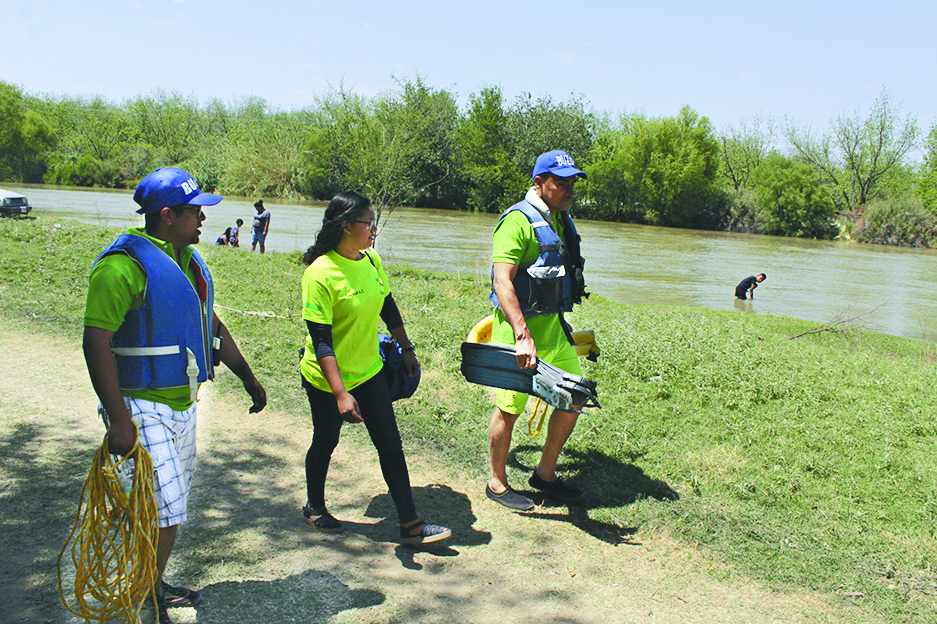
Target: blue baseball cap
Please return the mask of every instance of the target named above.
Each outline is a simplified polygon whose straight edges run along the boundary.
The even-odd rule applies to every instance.
[[[564,151],[560,150],[553,150],[540,155],[537,159],[533,170],[532,179],[545,173],[549,173],[559,177],[581,176],[587,179],[587,175],[582,171],[576,168],[572,157]]]
[[[159,211],[164,207],[170,207],[182,204],[201,206],[208,206],[217,204],[222,200],[222,196],[201,192],[197,184],[189,173],[179,168],[167,167],[158,169],[141,180],[136,189],[133,200],[142,207],[135,212],[145,214]]]

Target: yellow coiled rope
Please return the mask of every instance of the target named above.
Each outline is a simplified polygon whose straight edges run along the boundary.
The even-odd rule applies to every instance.
[[[156,550],[158,532],[157,513],[154,493],[152,461],[147,451],[139,445],[139,435],[131,453],[116,462],[108,451],[108,436],[104,435],[103,443],[97,452],[82,490],[74,526],[58,557],[58,581],[62,601],[70,612],[89,621],[117,620],[129,623],[136,622],[144,599],[153,593],[157,575]],[[68,548],[75,569],[74,590],[76,603],[73,607],[66,598],[63,586],[62,561]],[[126,492],[118,478],[117,466],[129,461],[133,468],[132,487]]]

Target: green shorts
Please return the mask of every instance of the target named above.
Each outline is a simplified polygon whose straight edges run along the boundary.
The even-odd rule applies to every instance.
[[[553,350],[543,351],[538,350],[537,356],[547,363],[569,373],[581,376],[582,372],[581,364],[573,346],[565,342]],[[524,412],[529,395],[516,391],[497,389],[497,395],[496,406],[506,413],[515,414],[520,414]]]

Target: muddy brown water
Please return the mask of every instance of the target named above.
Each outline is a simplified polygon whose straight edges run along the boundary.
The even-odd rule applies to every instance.
[[[788,316],[822,323],[862,315],[859,323],[866,328],[901,336],[934,341],[937,333],[937,251],[837,242],[689,230],[578,220],[589,290],[611,300],[626,304],[672,304],[771,315]],[[376,247],[386,261],[452,274],[488,276],[490,268],[491,234],[498,215],[415,208],[401,208],[383,216]],[[49,213],[94,224],[123,227],[141,224],[129,191],[83,190],[25,186],[9,189],[28,195],[35,215]],[[325,203],[264,200],[273,217],[266,247],[270,251],[290,252],[310,246],[320,225]],[[244,219],[241,253],[249,249],[253,198],[228,197],[218,205],[208,208],[201,244],[210,244],[238,218]],[[761,272],[768,276],[755,292],[755,300],[743,302],[733,298],[734,286],[745,277]]]

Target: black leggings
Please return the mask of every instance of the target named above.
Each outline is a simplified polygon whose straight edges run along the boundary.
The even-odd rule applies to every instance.
[[[379,373],[349,392],[358,403],[365,426],[378,453],[382,473],[397,510],[399,522],[404,524],[418,519],[413,501],[407,466],[385,376]],[[334,394],[314,388],[304,377],[301,382],[309,400],[314,428],[312,442],[306,455],[305,464],[308,504],[315,510],[325,510],[325,482],[332,454],[339,441],[340,430],[344,421],[338,412],[337,403]]]

